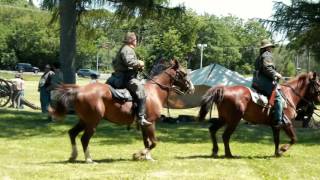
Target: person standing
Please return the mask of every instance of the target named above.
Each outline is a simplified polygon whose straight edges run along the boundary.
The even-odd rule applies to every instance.
[[[98,80],[98,76],[95,74],[91,74],[90,77],[91,78],[90,83],[95,83],[100,82]]]
[[[14,79],[12,79],[13,84],[13,88],[12,86],[14,92],[13,93],[13,107],[17,108],[18,109],[23,109],[23,105],[21,99],[24,95],[25,83],[20,73],[16,74]]]
[[[57,89],[57,87],[63,83],[63,75],[61,70],[60,69],[60,63],[58,62],[56,62],[52,64],[52,69],[54,73],[51,77],[50,85],[47,88],[48,91],[50,91],[50,105],[54,107],[55,107],[57,99],[57,93],[58,93],[56,89]]]
[[[45,66],[44,73],[41,77],[38,86],[38,90],[40,93],[40,97],[41,109],[43,113],[47,113],[48,112],[48,108],[50,101],[50,91],[48,88],[51,84],[51,79],[54,74],[54,73],[51,69],[50,65],[48,64],[46,65]]]
[[[273,61],[272,50],[275,47],[269,40],[265,39],[261,41],[260,51],[260,55],[258,57],[255,62],[255,71],[253,76],[252,87],[255,89],[268,97],[270,97],[273,91],[275,91],[274,114],[273,112],[274,125],[278,128],[283,126],[284,125],[283,120],[283,113],[282,98],[280,92],[280,86],[279,88],[276,82],[282,78],[282,75],[276,71],[275,66]]]
[[[133,96],[137,104],[137,114],[138,118],[137,119],[139,124],[144,126],[153,124],[145,119],[145,109],[146,97],[144,88],[144,84],[141,78],[138,77],[138,72],[144,69],[144,62],[138,59],[134,50],[137,45],[137,38],[134,32],[129,32],[125,35],[123,47],[121,47],[112,63],[114,71],[115,72],[111,75],[119,78],[121,83],[117,86],[127,88]],[[109,80],[108,83],[113,84],[109,82]],[[111,79],[113,78],[108,78]]]

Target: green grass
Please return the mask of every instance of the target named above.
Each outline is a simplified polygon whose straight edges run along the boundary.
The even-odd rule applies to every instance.
[[[282,158],[273,158],[274,149],[270,129],[266,127],[241,124],[233,135],[231,142],[231,147],[233,154],[241,156],[237,159],[227,159],[221,158],[213,159],[209,156],[211,152],[211,145],[207,129],[208,124],[202,125],[197,123],[171,124],[157,123],[158,146],[151,152],[157,162],[138,162],[132,160],[132,154],[143,148],[140,132],[135,130],[127,131],[124,126],[118,126],[105,121],[100,124],[90,143],[90,149],[93,159],[99,164],[85,164],[79,138],[77,140],[79,152],[79,158],[77,163],[69,163],[65,161],[69,158],[71,148],[67,132],[75,123],[76,119],[74,116],[69,116],[64,123],[47,124],[45,116],[38,112],[22,111],[17,111],[10,109],[0,109],[0,116],[0,161],[0,178],[7,179],[308,179],[318,179],[320,168],[317,164],[320,160],[320,148],[319,143],[320,131],[309,129],[297,129],[299,140]],[[220,154],[223,155],[223,145],[220,143]],[[289,140],[282,134],[282,142]],[[221,140],[221,132],[219,132],[219,143]]]
[[[319,144],[320,130],[308,129],[297,129],[299,141],[282,158],[273,158],[274,149],[271,130],[267,127],[241,124],[231,138],[231,149],[233,154],[241,157],[236,159],[226,159],[222,158],[214,159],[210,157],[212,147],[207,128],[209,124],[188,123],[182,124],[170,124],[158,123],[156,132],[159,142],[157,146],[151,153],[157,162],[138,162],[132,160],[132,154],[143,148],[141,133],[135,130],[127,131],[126,127],[115,125],[103,120],[99,125],[96,133],[90,141],[90,150],[93,158],[98,164],[85,164],[79,136],[77,139],[79,154],[77,163],[66,163],[71,151],[71,147],[67,132],[76,122],[76,116],[69,116],[64,123],[48,124],[45,115],[29,109],[21,110],[6,108],[0,110],[0,158],[0,179],[115,179],[271,179],[319,179],[320,165],[320,148]],[[39,105],[39,95],[37,91],[37,84],[40,77],[31,75],[26,77],[26,98]],[[192,109],[170,110],[171,116],[175,117],[179,115],[197,115],[198,108]],[[224,154],[221,136],[222,131],[219,131],[220,156]],[[281,143],[289,141],[285,135],[281,133]],[[79,84],[87,84],[89,79],[78,79]],[[166,108],[162,111],[166,115]],[[0,73],[0,78],[5,76]],[[12,78],[6,75],[7,79]]]

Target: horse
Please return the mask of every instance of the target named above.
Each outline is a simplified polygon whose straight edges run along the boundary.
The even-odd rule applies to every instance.
[[[209,110],[215,104],[218,111],[218,118],[214,119],[209,129],[210,134],[213,145],[212,152],[213,157],[218,157],[218,150],[219,150],[216,137],[216,133],[221,127],[226,126],[222,136],[225,150],[225,157],[230,158],[234,157],[231,152],[229,145],[229,141],[232,134],[235,130],[242,118],[246,121],[256,124],[262,124],[271,126],[272,130],[275,147],[275,156],[280,157],[283,153],[289,149],[291,145],[295,144],[297,140],[295,130],[291,122],[296,117],[296,108],[299,102],[311,103],[320,101],[320,89],[319,76],[314,72],[302,74],[291,80],[281,85],[280,86],[288,107],[284,109],[284,114],[289,120],[289,125],[283,128],[286,134],[290,139],[289,144],[284,144],[279,150],[279,135],[280,129],[273,126],[273,121],[272,117],[268,115],[268,110],[252,101],[252,97],[249,88],[240,85],[230,86],[224,86],[222,85],[210,88],[203,97],[198,117],[200,121],[203,121]]]
[[[135,114],[132,109],[134,105],[133,101],[118,100],[113,97],[113,88],[107,84],[97,83],[92,83],[81,87],[76,85],[63,85],[58,88],[58,99],[55,107],[50,107],[50,113],[54,118],[63,119],[68,110],[68,106],[72,106],[75,112],[79,118],[79,122],[72,128],[68,132],[71,141],[72,149],[69,161],[74,162],[77,158],[78,153],[75,139],[80,132],[84,130],[81,141],[85,157],[85,162],[89,163],[93,163],[88,147],[90,139],[96,131],[96,127],[103,118],[113,123],[121,125],[131,125],[135,119]],[[134,154],[139,159],[153,160],[150,151],[156,147],[155,125],[161,114],[161,110],[169,95],[170,91],[174,90],[181,93],[191,93],[194,91],[194,87],[183,67],[179,65],[178,61],[174,60],[168,67],[159,74],[146,82],[144,86],[147,94],[146,105],[146,119],[153,124],[147,126],[142,126],[141,129],[145,148],[138,153]],[[142,152],[143,158],[137,155]]]

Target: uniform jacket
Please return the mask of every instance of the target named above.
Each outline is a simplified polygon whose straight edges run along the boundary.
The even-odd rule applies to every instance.
[[[117,88],[122,88],[126,87],[126,83],[131,80],[137,78],[139,65],[139,61],[133,48],[132,48],[128,45],[124,45],[119,51],[116,56],[115,58],[112,62],[113,68],[115,72],[112,75],[108,80],[107,83]]]
[[[273,60],[273,58],[271,52],[267,51],[266,51],[260,55],[256,60],[255,65],[255,69],[253,77],[252,87],[260,91],[266,95],[268,96],[271,94],[274,87],[276,83],[275,82],[277,72],[274,65]]]

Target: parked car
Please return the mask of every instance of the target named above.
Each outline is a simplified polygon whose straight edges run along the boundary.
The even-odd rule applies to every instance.
[[[24,72],[32,72],[37,73],[39,72],[39,68],[37,67],[35,67],[28,63],[19,63],[15,66],[15,70],[21,73]]]
[[[91,75],[93,75],[97,76],[98,79],[100,75],[97,71],[96,71],[89,69],[80,69],[77,71],[77,75],[80,77],[91,77]]]

